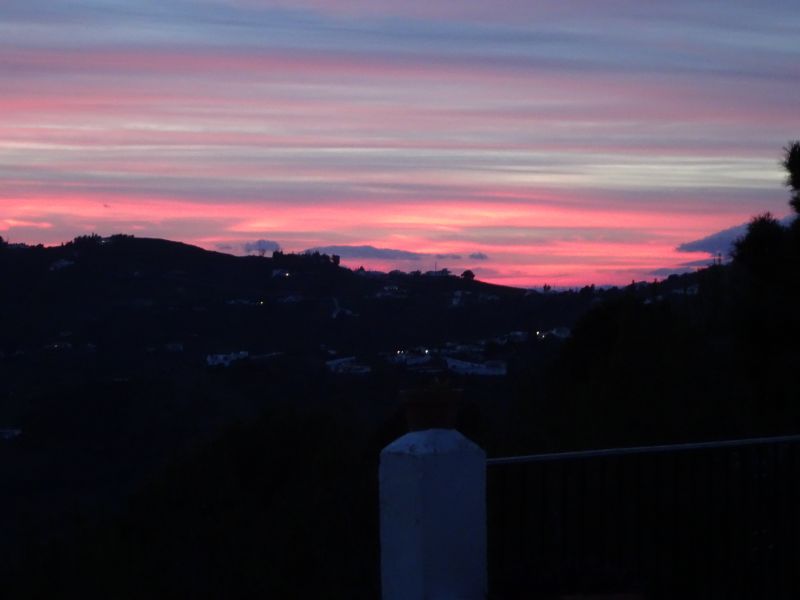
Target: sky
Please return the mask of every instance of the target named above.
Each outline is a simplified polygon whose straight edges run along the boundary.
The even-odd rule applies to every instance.
[[[800,134],[800,15],[796,0],[547,1],[513,0],[278,0],[4,0],[0,5],[0,235],[12,242],[58,244],[91,232],[168,238],[236,254],[277,247],[296,252],[317,248],[340,253],[344,265],[383,270],[472,269],[480,280],[517,286],[615,284],[658,277],[708,263],[708,251],[691,243],[738,226],[759,213],[789,214],[780,149]]]

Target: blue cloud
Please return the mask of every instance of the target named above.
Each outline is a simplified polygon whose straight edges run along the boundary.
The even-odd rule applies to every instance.
[[[278,251],[281,249],[280,245],[274,241],[260,239],[254,242],[248,242],[243,244],[243,248],[246,253],[253,253],[251,252],[264,253]]]
[[[649,272],[649,274],[658,277],[666,277],[675,274],[681,274],[695,271],[701,268],[707,267],[712,264],[712,258],[707,259],[682,263],[676,267],[659,268]]]
[[[681,252],[706,252],[712,255],[722,254],[724,256],[729,256],[733,248],[735,241],[745,235],[747,231],[748,224],[746,223],[725,229],[700,239],[684,243],[678,246],[677,250]],[[789,225],[794,217],[790,215],[780,220],[783,225]]]
[[[350,246],[346,245],[333,245],[313,248],[303,251],[307,253],[319,252],[324,254],[335,255],[345,258],[377,259],[396,260],[407,260],[416,261],[420,260],[425,256],[422,254],[397,249],[383,248],[379,248],[369,245]]]

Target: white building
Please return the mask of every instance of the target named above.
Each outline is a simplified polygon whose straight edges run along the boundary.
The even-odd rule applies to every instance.
[[[342,374],[361,375],[371,373],[371,367],[356,362],[356,357],[351,356],[327,361],[325,362],[326,367],[331,373]]]
[[[224,354],[212,354],[207,356],[206,359],[207,366],[214,367],[219,366],[228,367],[235,362],[249,358],[249,352],[245,351],[240,351]]]
[[[449,357],[445,357],[448,370],[454,373],[461,375],[492,376],[503,376],[507,375],[507,366],[505,362],[501,361],[488,361],[481,363],[470,362]]]

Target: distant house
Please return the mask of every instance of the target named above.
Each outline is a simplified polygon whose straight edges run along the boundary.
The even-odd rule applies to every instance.
[[[249,352],[245,351],[236,352],[221,354],[211,354],[206,356],[206,364],[210,367],[228,367],[235,362],[249,358]]]
[[[58,341],[60,342],[55,342],[47,344],[43,347],[47,350],[52,351],[68,351],[72,350],[73,346],[71,342]]]
[[[557,327],[547,331],[537,331],[537,339],[545,339],[551,337],[562,339],[567,339],[571,334],[571,330],[566,327]]]
[[[444,346],[443,353],[450,355],[458,353],[481,353],[484,351],[486,344],[486,340],[480,340],[473,343],[445,342]]]
[[[22,434],[22,430],[13,428],[2,428],[0,431],[0,441],[10,441],[18,437]]]
[[[448,370],[455,374],[464,375],[487,376],[507,376],[507,364],[502,361],[488,361],[481,363],[470,362],[449,357],[445,357]]]
[[[359,375],[371,373],[371,367],[360,363],[356,362],[356,357],[350,356],[326,361],[325,365],[329,372],[337,374],[351,374]]]
[[[463,306],[467,301],[473,294],[471,291],[457,290],[453,292],[451,300],[450,306],[453,307]]]
[[[514,331],[494,338],[492,341],[500,345],[505,345],[511,343],[523,343],[528,341],[529,336],[527,332],[523,331]]]
[[[694,284],[682,289],[676,289],[672,290],[672,294],[681,295],[685,295],[694,296],[699,293],[699,285]]]
[[[275,359],[284,355],[284,352],[276,351],[272,352],[254,355],[250,355],[249,359],[251,363],[260,364],[264,364],[272,361]]]
[[[400,364],[408,366],[415,366],[427,364],[431,362],[433,358],[430,350],[426,348],[414,348],[416,349],[409,350],[399,349],[389,356],[388,361],[393,364]]]
[[[376,298],[382,298],[403,299],[407,297],[407,292],[395,285],[386,285],[373,296]]]
[[[259,302],[247,299],[232,299],[226,301],[225,304],[231,306],[254,306],[259,304],[263,304],[263,300]]]
[[[305,299],[302,295],[298,294],[290,294],[276,299],[277,302],[283,304],[296,304],[301,302]]]
[[[49,266],[49,271],[55,271],[63,269],[75,265],[74,261],[63,259],[58,259]]]

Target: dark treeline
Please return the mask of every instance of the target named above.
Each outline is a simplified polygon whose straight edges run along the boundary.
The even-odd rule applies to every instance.
[[[19,439],[0,447],[0,466],[8,494],[0,508],[13,517],[2,553],[7,598],[93,597],[136,598],[165,595],[191,598],[272,597],[378,598],[377,457],[382,447],[405,430],[398,391],[431,383],[433,376],[408,373],[375,359],[369,376],[336,376],[323,367],[329,348],[366,357],[398,347],[472,341],[517,329],[529,333],[529,341],[510,347],[490,341],[485,357],[507,360],[509,376],[495,380],[448,375],[447,385],[464,390],[459,428],[495,455],[794,433],[800,430],[799,366],[800,223],[785,227],[767,213],[754,218],[726,264],[621,289],[529,294],[464,278],[395,274],[381,278],[350,272],[325,255],[234,258],[168,242],[86,237],[58,249],[0,247],[4,280],[20,283],[3,289],[1,417],[24,429]],[[285,352],[272,362],[251,361],[220,370],[199,366],[207,353],[245,348],[255,353]],[[800,145],[792,143],[784,153],[793,210],[800,211]],[[560,326],[573,328],[567,341],[535,333]],[[351,317],[331,319],[331,310],[347,306]],[[456,291],[474,304],[452,308]],[[389,299],[373,299],[388,288]]]
[[[734,244],[731,265],[715,265],[696,273],[697,295],[684,302],[665,301],[659,294],[659,284],[652,285],[653,302],[643,303],[631,294],[604,304],[582,318],[555,365],[542,409],[548,415],[559,415],[558,444],[569,438],[571,446],[596,446],[719,438],[797,432],[800,427],[800,405],[796,375],[800,360],[800,315],[797,310],[800,295],[800,258],[799,181],[800,144],[792,143],[784,150],[795,220],[786,228],[769,213],[753,218],[745,235]]]

